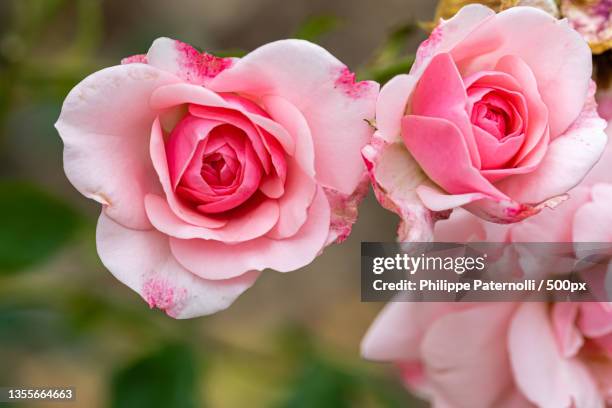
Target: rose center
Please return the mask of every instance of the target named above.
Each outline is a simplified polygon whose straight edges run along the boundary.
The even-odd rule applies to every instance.
[[[476,103],[473,108],[471,120],[473,124],[481,128],[497,138],[498,139],[504,138],[507,134],[507,125],[510,121],[510,119],[505,111],[482,101]]]
[[[231,166],[228,162],[231,158],[226,158],[223,154],[216,152],[204,156],[202,161],[201,176],[211,187],[225,187],[230,185],[235,179],[236,175],[235,166]]]

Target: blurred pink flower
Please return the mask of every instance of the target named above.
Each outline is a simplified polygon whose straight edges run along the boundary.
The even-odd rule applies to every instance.
[[[594,53],[601,53],[612,48],[612,0],[561,0],[561,11],[563,15],[574,29],[579,32],[590,45]]]
[[[104,205],[97,227],[97,249],[103,263],[118,279],[140,294],[153,307],[158,307],[177,319],[212,313],[227,307],[256,280],[260,271],[268,267],[285,273],[309,264],[328,244],[346,239],[357,216],[357,205],[364,196],[367,179],[360,152],[372,134],[365,120],[373,118],[378,85],[372,82],[356,82],[353,74],[341,62],[319,46],[301,40],[285,40],[264,45],[242,58],[222,58],[199,52],[187,44],[166,38],[156,39],[147,54],[126,58],[121,65],[100,70],[83,80],[68,94],[56,126],[64,142],[64,167],[69,180],[84,195]]]
[[[422,397],[431,401],[433,407],[447,408],[561,407],[597,408],[612,403],[612,309],[608,303],[561,303],[551,304],[531,302],[521,303],[407,303],[397,302],[388,304],[374,322],[362,343],[362,354],[369,359],[379,361],[392,361],[397,363],[406,386]]]
[[[382,205],[399,214],[402,220],[399,232],[399,240],[431,240],[433,223],[454,208],[463,207],[482,218],[500,223],[517,222],[563,201],[568,190],[578,184],[600,157],[606,142],[605,121],[598,117],[594,100],[595,85],[591,80],[592,66],[590,50],[582,38],[563,21],[533,7],[513,7],[497,14],[482,5],[470,5],[463,8],[450,20],[442,22],[418,49],[416,61],[409,74],[396,76],[382,88],[376,107],[377,130],[371,143],[362,150],[377,197]]]
[[[398,363],[404,383],[413,391],[432,402],[434,407],[456,408],[463,407],[603,407],[612,403],[612,307],[610,303],[445,303],[422,303],[392,302],[385,307],[370,328],[362,343],[362,354],[368,359]],[[458,210],[447,220],[436,223],[434,240],[461,242],[471,241],[518,242],[612,242],[612,213],[609,209],[612,202],[612,145],[609,144],[601,160],[581,185],[570,191],[567,203],[554,209],[547,209],[523,222],[504,226],[487,222],[463,210]]]

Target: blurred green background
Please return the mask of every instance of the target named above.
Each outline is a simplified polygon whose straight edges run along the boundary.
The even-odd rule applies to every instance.
[[[296,0],[186,0],[182,1],[4,0],[0,2],[0,386],[75,386],[78,401],[69,403],[19,403],[20,407],[267,407],[400,407],[423,406],[402,389],[392,367],[362,361],[359,356],[359,341],[382,305],[359,302],[359,241],[393,241],[397,219],[379,207],[370,195],[361,207],[362,214],[349,241],[329,248],[309,268],[283,275],[269,271],[229,309],[216,315],[188,321],[174,321],[158,311],[149,309],[144,301],[105,270],[96,255],[94,237],[99,206],[79,195],[66,180],[62,168],[62,144],[53,126],[66,93],[87,74],[120,61],[122,57],[144,52],[158,35],[176,38],[211,52],[237,55],[272,40],[296,36],[319,42],[363,77],[382,81],[409,68],[413,49],[426,34],[413,28],[414,22],[432,18],[435,2],[428,0]]]

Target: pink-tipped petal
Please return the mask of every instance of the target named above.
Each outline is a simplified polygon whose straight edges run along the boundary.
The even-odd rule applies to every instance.
[[[587,187],[579,186],[571,191],[568,195],[569,198],[561,205],[555,208],[551,208],[543,209],[541,213],[518,224],[513,225],[511,232],[511,239],[515,242],[570,242],[574,241],[571,222],[559,222],[559,220],[571,220],[575,217],[576,211],[588,201],[589,192]]]
[[[358,207],[369,191],[370,184],[368,172],[364,172],[361,182],[353,193],[349,195],[343,194],[335,190],[328,188],[324,188],[330,206],[331,212],[330,229],[326,243],[328,245],[335,243],[342,243],[348,238],[352,230],[353,224],[357,221],[358,213]]]
[[[239,295],[252,286],[259,274],[258,272],[248,272],[235,278],[226,280],[207,280],[201,278],[182,267],[175,259],[170,250],[167,236],[154,230],[146,231],[137,231],[126,228],[115,222],[103,213],[98,221],[97,236],[97,247],[101,260],[116,278],[141,295],[150,306],[160,308],[173,318],[188,318],[215,313],[228,307]]]
[[[487,198],[475,201],[465,205],[464,208],[474,214],[486,220],[497,223],[504,224],[514,223],[522,221],[539,213],[546,208],[553,209],[568,199],[569,195],[566,194],[554,197],[536,204],[525,204],[512,200],[496,200]]]
[[[361,151],[372,182],[373,189],[377,199],[383,207],[398,214],[401,220],[398,232],[398,241],[428,241],[432,239],[434,222],[437,216],[434,212],[425,207],[417,195],[416,190],[419,185],[428,182],[427,177],[422,171],[418,164],[403,145],[399,143],[387,143],[376,132],[371,143]]]
[[[147,105],[150,96],[158,87],[180,81],[175,76],[143,64],[130,64],[108,68],[92,74],[74,87],[64,102],[56,127],[64,143],[64,168],[68,178],[78,191],[104,205],[106,214],[121,224],[132,228],[143,229],[151,228],[144,210],[144,195],[161,190],[148,154],[148,144],[151,126],[157,113]]]
[[[440,21],[438,25],[433,31],[429,38],[420,45],[417,51],[416,60],[411,70],[411,74],[419,75],[426,68],[432,57],[440,53],[453,51],[456,46],[461,43],[467,38],[485,22],[495,18],[495,12],[489,8],[480,4],[469,4],[460,9],[452,18],[447,21]],[[500,39],[495,36],[489,36],[488,40],[491,47],[495,47],[499,43]],[[478,50],[483,49],[477,41],[472,48]]]
[[[147,63],[158,68],[169,72],[177,76],[186,81],[199,85],[205,84],[221,72],[229,67],[233,64],[234,60],[230,58],[220,58],[204,52],[200,52],[186,43],[168,38],[162,37],[155,40],[148,51],[146,57]]]

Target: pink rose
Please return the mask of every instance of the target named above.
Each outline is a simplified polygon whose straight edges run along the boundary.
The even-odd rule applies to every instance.
[[[411,389],[432,402],[434,407],[601,407],[612,403],[612,307],[610,303],[407,303],[397,302],[388,304],[372,325],[362,343],[362,353],[367,358],[379,361],[391,361],[398,364],[405,384]],[[570,197],[564,205],[553,211],[549,209],[523,222],[509,225],[492,224],[460,209],[447,220],[436,223],[434,239],[442,241],[549,242],[612,242],[612,215],[609,210],[612,199],[612,145],[609,145],[600,161],[582,184],[569,192]],[[612,287],[612,271],[608,271],[607,289]]]
[[[431,402],[433,407],[455,408],[492,407],[498,408],[563,407],[597,408],[612,403],[612,309],[609,304],[595,303],[476,303],[460,304],[438,303],[398,303],[388,304],[374,322],[362,344],[362,354],[369,359],[379,361],[392,361],[398,364],[404,383],[417,394]]]
[[[225,308],[254,283],[260,271],[268,267],[285,273],[307,265],[329,244],[347,237],[366,187],[360,151],[371,135],[365,119],[373,117],[378,86],[371,82],[355,82],[355,76],[341,62],[319,46],[300,40],[275,41],[241,58],[219,58],[167,37],[155,40],[147,54],[126,58],[122,64],[96,72],[77,85],[66,98],[56,126],[65,144],[64,164],[67,177],[82,194],[104,205],[97,229],[97,248],[104,265],[121,281],[140,294],[153,307],[160,308],[172,317],[184,318],[213,313]]]
[[[460,10],[455,17],[441,23],[418,49],[416,61],[409,74],[397,76],[384,86],[377,101],[376,116],[377,130],[371,143],[362,150],[379,202],[402,217],[399,235],[400,240],[431,240],[433,222],[448,215],[453,208],[464,207],[480,217],[500,223],[516,222],[535,214],[545,207],[553,207],[565,199],[565,193],[579,183],[599,158],[606,142],[605,122],[598,117],[593,97],[595,85],[591,80],[591,53],[586,43],[567,23],[533,7],[514,7],[497,14],[482,5],[469,5]]]

